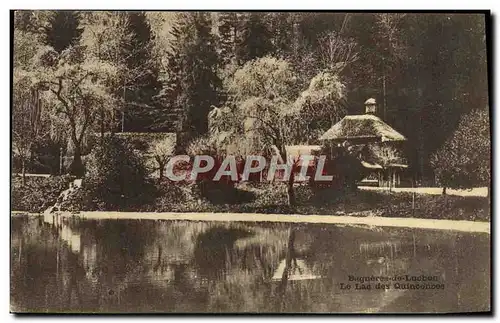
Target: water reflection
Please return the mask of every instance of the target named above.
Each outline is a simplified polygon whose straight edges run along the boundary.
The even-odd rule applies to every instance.
[[[48,215],[40,218],[13,217],[11,243],[11,304],[14,311],[59,312],[351,312],[402,312],[407,311],[430,312],[447,312],[488,310],[490,292],[489,235],[423,230],[346,227],[329,225],[251,224],[244,223],[130,220],[85,221]],[[422,275],[437,276],[445,286],[445,290],[407,290],[381,287],[368,290],[355,290],[341,290],[340,283],[349,283],[349,276]]]

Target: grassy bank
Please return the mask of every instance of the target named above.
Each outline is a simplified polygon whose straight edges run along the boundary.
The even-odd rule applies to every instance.
[[[487,197],[439,195],[415,194],[414,201],[411,193],[404,192],[370,191],[357,191],[357,192],[335,199],[328,203],[321,205],[303,205],[299,206],[299,213],[304,214],[332,214],[332,212],[336,212],[348,214],[355,213],[360,213],[360,216],[372,215],[377,216],[392,217],[459,220],[484,221],[490,221],[490,203]]]
[[[26,177],[26,182],[24,186],[22,184],[22,180],[21,176],[13,176],[11,184],[11,209],[17,211],[23,211],[36,213],[41,212],[50,206],[54,205],[61,191],[67,189],[71,178],[67,176],[35,177]]]
[[[411,218],[490,221],[490,203],[487,197],[415,194],[415,200],[410,192],[367,191],[361,190],[347,194],[326,190],[313,192],[308,186],[296,187],[297,205],[292,208],[287,205],[286,186],[280,183],[276,184],[259,183],[239,185],[235,188],[210,188],[204,195],[187,185],[157,185],[156,196],[146,203],[125,209],[108,210],[98,201],[89,198],[85,189],[71,197],[63,206],[62,210],[75,211],[125,211],[148,212],[195,212],[284,214],[377,216]],[[66,176],[50,177],[28,177],[24,188],[20,177],[14,176],[12,180],[12,211],[41,212],[55,203],[61,191],[67,188],[70,178]]]
[[[373,216],[435,219],[490,221],[490,203],[487,197],[465,196],[432,195],[416,194],[413,201],[412,193],[379,191],[366,191],[360,190],[347,194],[342,194],[328,190],[314,192],[307,186],[296,187],[297,205],[292,208],[287,205],[286,188],[284,184],[255,184],[253,185],[240,185],[236,188],[230,188],[225,190],[213,189],[202,197],[189,187],[180,185],[166,185],[158,186],[157,193],[153,203],[148,203],[125,209],[109,210],[99,207],[99,203],[88,203],[84,196],[76,196],[65,204],[65,209],[71,211],[125,211],[148,212],[205,212],[228,213],[262,213],[273,214],[336,215]]]

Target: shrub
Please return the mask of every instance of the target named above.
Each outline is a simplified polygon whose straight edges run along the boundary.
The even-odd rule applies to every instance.
[[[87,164],[87,173],[84,182],[85,187],[84,191],[89,195],[84,198],[87,204],[84,208],[92,208],[112,210],[135,210],[146,204],[151,204],[156,197],[156,190],[147,175],[148,173],[142,157],[133,150],[131,146],[122,140],[117,139],[116,137],[111,136],[104,139],[103,144],[96,147],[91,154]]]
[[[431,156],[431,164],[434,169],[437,181],[441,185],[445,187],[456,188],[470,188],[476,186],[489,186],[491,178],[490,162],[491,152],[489,113],[487,109],[476,109],[463,116],[460,121],[457,128],[450,138],[444,143],[442,147]]]
[[[219,181],[217,182],[208,180],[206,181],[198,181],[193,188],[195,190],[194,195],[206,200],[215,205],[220,204],[240,204],[249,202],[255,200],[255,194],[252,192],[244,190],[237,188],[233,182],[227,181]]]
[[[19,175],[12,178],[12,185],[11,208],[16,211],[38,212],[42,212],[50,206],[54,205],[58,197],[63,190],[67,189],[72,177],[68,175],[62,176],[38,177],[26,177],[26,186],[22,187],[22,179]]]
[[[158,192],[156,200],[154,206],[156,211],[171,211],[177,205],[182,205],[189,200],[188,188],[185,183],[173,182],[167,179],[162,179],[158,184],[157,188]]]

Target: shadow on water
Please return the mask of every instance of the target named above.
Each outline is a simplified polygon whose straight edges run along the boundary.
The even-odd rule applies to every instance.
[[[46,218],[13,217],[11,240],[11,305],[13,311],[46,312],[231,312],[433,312],[484,311],[490,308],[489,235],[413,229],[391,229],[328,225],[280,224],[135,220],[117,220],[87,221],[76,219],[63,219],[51,216]],[[407,290],[371,285],[371,289],[356,289],[367,285],[354,280],[357,276],[433,276],[446,287],[441,290]],[[341,289],[341,284],[351,284],[351,289]]]

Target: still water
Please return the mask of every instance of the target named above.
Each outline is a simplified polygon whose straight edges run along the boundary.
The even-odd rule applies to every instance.
[[[490,239],[489,234],[430,230],[285,223],[260,224],[248,223],[141,220],[97,220],[65,219],[43,217],[11,217],[11,310],[18,312],[190,312],[364,312],[451,312],[488,311],[490,307]],[[439,289],[407,289],[409,284]],[[361,279],[373,279],[362,284]]]

